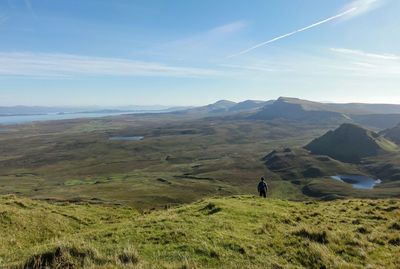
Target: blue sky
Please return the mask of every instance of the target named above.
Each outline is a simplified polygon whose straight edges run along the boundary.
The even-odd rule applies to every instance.
[[[333,0],[329,1],[313,0],[217,0],[190,1],[186,0],[114,0],[0,0],[0,105],[127,105],[131,104],[142,105],[158,104],[169,105],[199,105],[213,102],[219,99],[229,99],[235,101],[250,99],[269,100],[283,95],[321,101],[354,102],[400,103],[400,0]]]

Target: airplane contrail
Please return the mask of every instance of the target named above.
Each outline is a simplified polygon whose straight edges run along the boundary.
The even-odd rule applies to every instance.
[[[315,27],[333,20],[337,19],[355,11],[358,7],[354,7],[350,9],[336,15],[323,20],[305,27],[283,35],[279,36],[267,41],[261,43],[249,48],[242,51],[236,54],[231,55],[226,58],[232,58],[237,56],[242,55],[251,51],[258,48],[274,42],[279,40],[307,30]]]

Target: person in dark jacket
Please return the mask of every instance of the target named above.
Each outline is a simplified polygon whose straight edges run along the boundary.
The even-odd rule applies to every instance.
[[[266,195],[268,191],[268,187],[265,181],[264,177],[261,177],[261,181],[258,184],[258,191],[261,197],[267,198],[266,197]]]

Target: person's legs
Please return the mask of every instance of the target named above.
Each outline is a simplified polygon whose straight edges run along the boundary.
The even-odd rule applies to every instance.
[[[266,198],[266,192],[264,191],[260,191],[260,197],[262,197]]]

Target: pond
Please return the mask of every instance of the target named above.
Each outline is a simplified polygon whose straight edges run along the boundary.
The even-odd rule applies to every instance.
[[[375,179],[367,176],[361,175],[339,175],[330,177],[336,180],[350,184],[354,187],[352,188],[361,189],[373,189],[376,185],[381,183],[381,179]]]
[[[144,139],[144,137],[142,136],[113,136],[115,137],[110,137],[109,140],[114,141],[139,141]]]

